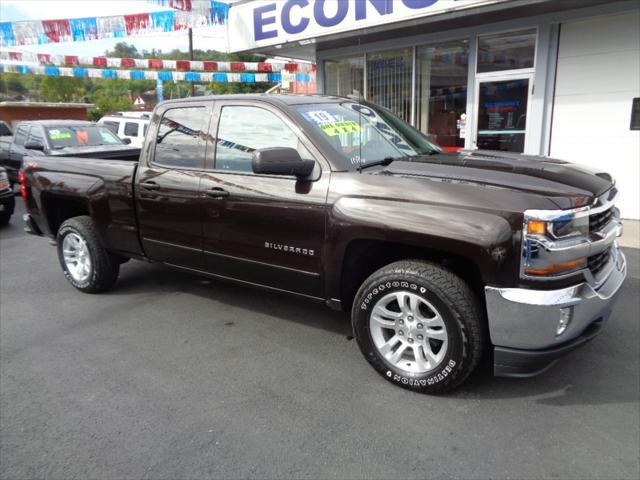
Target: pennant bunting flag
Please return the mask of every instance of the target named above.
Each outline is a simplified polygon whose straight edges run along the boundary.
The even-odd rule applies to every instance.
[[[33,21],[0,22],[0,46],[12,46],[82,41],[142,35],[159,32],[170,32],[216,25],[226,25],[230,6],[226,3],[214,0],[166,0],[154,2],[175,9],[166,11],[115,16]]]
[[[40,65],[32,66],[26,65],[10,64],[0,61],[0,72],[10,72],[22,74],[29,74],[70,77],[89,78],[140,80],[185,81],[203,83],[215,82],[222,83],[230,82],[245,83],[267,82],[271,83],[288,82],[309,83],[317,81],[315,72],[303,73],[297,73],[285,71],[278,73],[241,73],[231,72],[227,73],[215,72],[149,70],[137,70],[102,68],[66,67],[47,65]]]
[[[228,62],[178,60],[146,59],[117,58],[109,57],[82,57],[71,55],[43,54],[39,53],[13,50],[1,50],[0,55],[0,60],[9,60],[38,63],[58,66],[75,65],[90,67],[100,67],[154,69],[192,71],[251,72],[278,72],[285,71],[299,73],[314,72],[316,68],[315,64],[288,63]]]

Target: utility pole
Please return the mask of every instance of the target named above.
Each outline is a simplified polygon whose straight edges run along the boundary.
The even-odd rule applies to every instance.
[[[193,55],[193,39],[192,28],[188,29],[189,51],[189,60],[192,61],[194,60]],[[195,94],[194,89],[194,83],[190,81],[190,95],[192,98]]]

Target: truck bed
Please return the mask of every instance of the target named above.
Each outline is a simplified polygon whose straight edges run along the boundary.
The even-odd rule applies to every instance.
[[[68,209],[76,209],[78,214],[88,214],[97,220],[100,235],[110,250],[130,255],[140,255],[142,251],[139,244],[135,210],[133,183],[138,161],[93,158],[47,156],[25,157],[24,163],[25,183],[31,191],[28,199],[34,221],[41,232],[51,237],[57,229],[56,212],[60,212],[60,219]]]

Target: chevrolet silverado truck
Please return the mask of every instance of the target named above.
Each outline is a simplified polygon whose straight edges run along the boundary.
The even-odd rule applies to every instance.
[[[593,171],[559,160],[495,151],[443,152],[422,134],[384,109],[352,98],[289,95],[209,96],[164,102],[156,106],[138,162],[41,157],[26,158],[21,187],[28,213],[24,217],[28,232],[54,239],[61,268],[67,280],[81,292],[103,292],[115,284],[121,264],[129,259],[157,262],[193,273],[300,296],[350,312],[354,336],[367,361],[388,381],[414,391],[437,394],[458,387],[474,370],[484,354],[492,354],[496,376],[529,376],[543,371],[560,356],[586,343],[603,329],[626,273],[626,260],[615,239],[622,232],[614,182],[607,173]]]
[[[86,121],[74,120],[37,120],[19,122],[14,135],[6,140],[0,142],[0,165],[7,169],[11,185],[18,183],[18,174],[22,166],[24,157],[41,155],[129,159],[138,160],[140,149],[129,146],[110,131],[107,127]]]

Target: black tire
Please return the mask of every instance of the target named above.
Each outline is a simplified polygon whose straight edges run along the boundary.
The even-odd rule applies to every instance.
[[[352,309],[352,324],[355,338],[367,361],[387,380],[406,389],[429,394],[438,394],[453,390],[461,384],[477,366],[483,354],[486,338],[486,328],[481,306],[476,296],[466,282],[446,268],[430,262],[418,260],[407,260],[390,264],[373,273],[362,285],[356,295]],[[370,318],[375,305],[383,298],[389,298],[388,294],[403,291],[416,295],[437,308],[446,329],[447,346],[443,350],[443,358],[430,370],[418,373],[401,369],[386,359],[375,345],[370,324]]]
[[[58,257],[65,276],[70,283],[77,289],[86,293],[97,293],[105,291],[112,287],[118,278],[119,270],[119,263],[116,257],[108,252],[103,246],[99,239],[92,220],[87,216],[80,216],[66,220],[60,227],[57,234],[57,247]],[[87,279],[83,281],[76,280],[70,272],[65,262],[63,252],[63,244],[65,237],[72,233],[78,235],[86,244],[91,262]]]
[[[9,224],[10,220],[12,215],[7,212],[4,212],[0,213],[0,226],[4,226]]]

